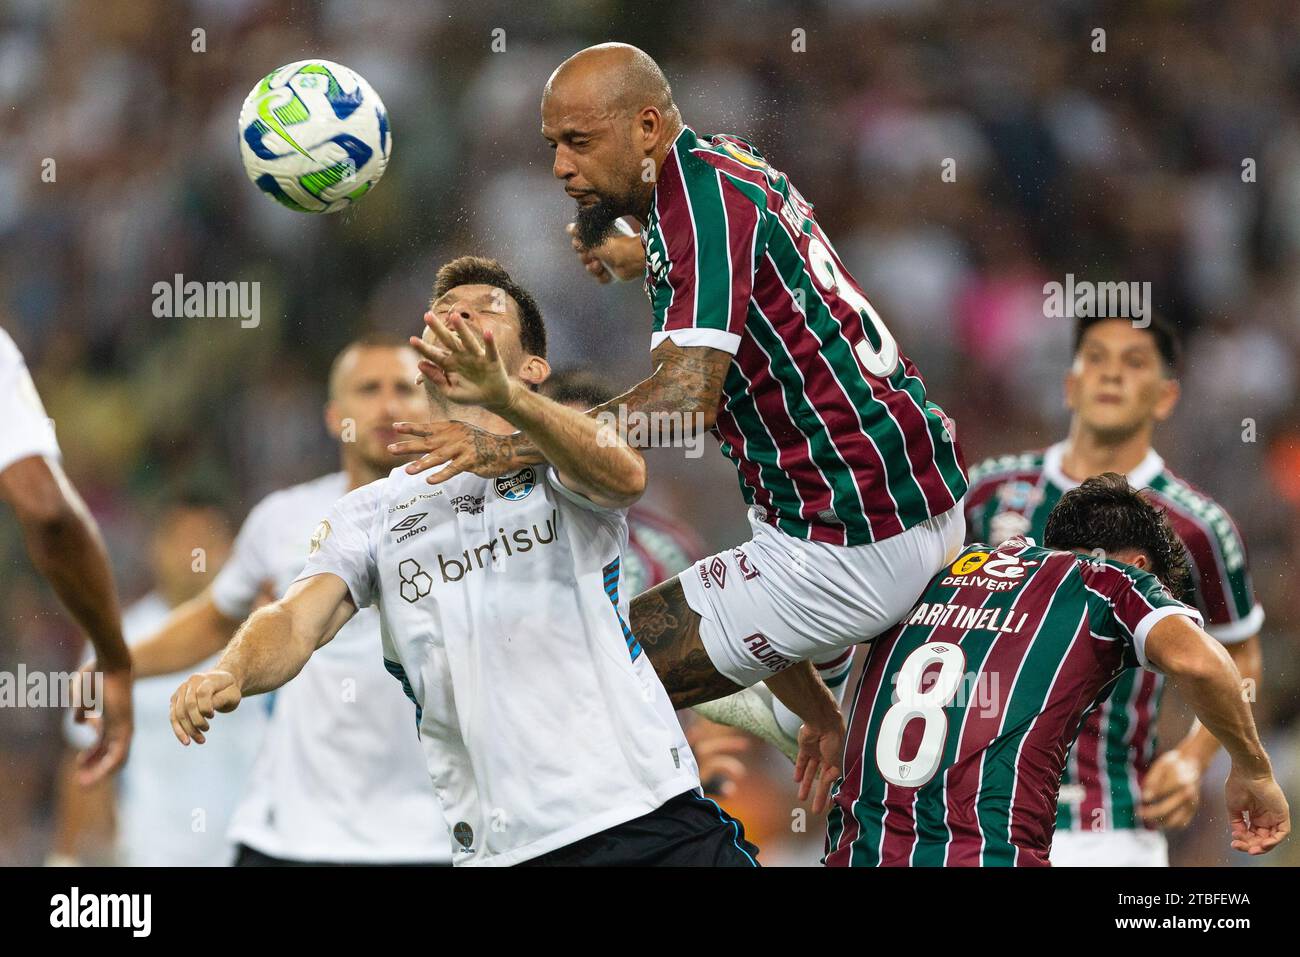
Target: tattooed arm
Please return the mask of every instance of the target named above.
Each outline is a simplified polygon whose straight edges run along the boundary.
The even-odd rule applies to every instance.
[[[627,443],[638,449],[677,442],[713,427],[723,385],[732,357],[727,351],[702,346],[682,347],[667,339],[653,351],[654,373],[626,393],[588,411],[589,415],[601,417],[621,429],[630,421],[662,426],[655,435],[642,426]],[[438,484],[465,471],[493,477],[545,460],[527,434],[493,435],[468,424],[455,421],[423,424],[395,423],[395,429],[413,437],[389,447],[396,454],[423,453],[421,458],[406,467],[412,475],[449,462],[448,466],[429,478],[430,484]]]
[[[703,646],[699,633],[700,617],[687,603],[678,578],[673,578],[635,597],[630,604],[629,626],[649,657],[675,708],[684,708],[737,692],[741,687],[717,671]]]
[[[651,661],[675,708],[689,707],[741,692],[741,687],[718,672],[700,639],[700,616],[687,604],[679,578],[673,578],[634,598],[630,607],[630,627]],[[810,661],[799,662],[766,679],[768,689],[802,719],[794,771],[800,800],[811,799],[814,813],[822,813],[828,806],[830,792],[843,767],[844,725],[836,700],[821,681]]]

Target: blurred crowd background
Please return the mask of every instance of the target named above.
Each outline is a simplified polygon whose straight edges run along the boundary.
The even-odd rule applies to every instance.
[[[967,459],[1047,445],[1065,435],[1061,380],[1069,361],[1069,320],[1044,318],[1045,281],[1150,281],[1156,304],[1184,333],[1189,359],[1180,407],[1157,441],[1170,466],[1228,506],[1245,538],[1264,608],[1265,679],[1257,713],[1294,801],[1300,794],[1300,618],[1292,578],[1300,569],[1300,14],[1291,0],[941,3],[936,0],[836,0],[832,3],[429,0],[5,0],[0,16],[0,322],[24,352],[59,434],[67,470],[105,529],[126,604],[148,589],[145,548],[159,499],[180,486],[221,494],[237,521],[267,492],[336,469],[338,456],[321,423],[325,371],[336,350],[366,328],[415,332],[438,264],[467,251],[499,257],[537,296],[549,321],[553,366],[591,363],[625,387],[647,374],[650,313],[637,283],[601,288],[584,275],[562,232],[573,205],[552,179],[537,108],[543,81],[561,60],[586,44],[614,38],[641,45],[665,67],[689,125],[749,136],[812,202],[843,258],[957,425]],[[382,94],[391,116],[395,154],[383,181],[355,210],[325,218],[290,213],[258,193],[240,169],[235,120],[244,95],[271,68],[314,55],[353,66]],[[0,714],[0,863],[40,862],[49,844],[59,715],[11,708]],[[0,670],[74,667],[80,641],[28,564],[13,520],[0,516]],[[650,501],[690,525],[711,549],[741,542],[748,532],[733,469],[710,445],[703,460],[655,452]],[[773,863],[817,860],[821,821],[799,833],[785,759],[755,747],[748,775],[728,803]],[[152,285],[181,273],[188,280],[261,282],[261,325],[242,329],[238,319],[154,318]],[[1173,840],[1176,864],[1230,863],[1217,771],[1195,826]],[[1300,860],[1295,841],[1269,863]],[[955,159],[955,182],[941,178],[944,159]],[[55,160],[55,182],[41,180],[44,160]]]

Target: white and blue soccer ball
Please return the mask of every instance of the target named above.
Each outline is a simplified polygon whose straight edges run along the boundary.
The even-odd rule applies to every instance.
[[[252,181],[264,193],[290,209],[301,212],[332,213],[352,205],[369,192],[383,175],[392,149],[388,113],[378,95],[364,79],[349,68],[327,60],[312,59],[290,63],[272,72],[256,85],[245,100],[239,118],[240,147],[245,170]]]

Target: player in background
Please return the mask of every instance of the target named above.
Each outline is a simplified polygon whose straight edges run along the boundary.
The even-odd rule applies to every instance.
[[[1251,584],[1245,548],[1233,521],[1221,506],[1174,474],[1151,445],[1155,427],[1172,413],[1179,395],[1179,352],[1175,332],[1157,315],[1145,329],[1123,319],[1082,319],[1077,323],[1073,363],[1065,378],[1065,398],[1072,415],[1068,438],[1044,451],[989,459],[971,471],[972,487],[966,498],[968,538],[995,544],[1021,534],[1041,541],[1048,514],[1065,492],[1104,470],[1126,473],[1129,482],[1165,511],[1184,546],[1192,570],[1190,599],[1201,610],[1207,632],[1225,645],[1243,676],[1256,688],[1262,674],[1258,635],[1264,616]],[[1199,803],[1201,780],[1220,744],[1199,721],[1179,743],[1155,759],[1157,718],[1165,681],[1158,673],[1134,668],[1121,676],[1109,698],[1087,717],[1065,769],[1053,862],[1058,865],[1168,866],[1167,840],[1156,827],[1181,828],[1190,821]]]
[[[253,615],[213,671],[187,679],[173,698],[173,725],[181,742],[204,742],[212,715],[236,708],[242,695],[268,691],[288,680],[357,610],[379,602],[385,655],[411,696],[434,783],[455,840],[457,865],[657,863],[755,866],[754,851],[737,823],[699,795],[695,763],[654,667],[625,622],[626,594],[620,591],[620,555],[627,537],[625,511],[645,489],[645,461],[612,430],[533,391],[548,373],[540,313],[531,297],[494,261],[465,256],[440,269],[420,348],[427,360],[420,365],[434,415],[454,415],[492,434],[524,428],[540,443],[551,465],[544,471],[528,466],[500,479],[465,474],[437,489],[401,468],[345,497],[319,526],[304,570],[284,598]],[[806,666],[787,672],[810,696],[794,703],[812,740],[843,739],[838,707]]]
[[[671,445],[684,435],[711,429],[736,467],[754,533],[751,542],[698,562],[691,570],[633,600],[631,627],[644,646],[657,648],[655,663],[666,683],[680,670],[686,685],[708,676],[718,698],[778,671],[787,661],[808,659],[849,669],[845,638],[862,641],[884,630],[904,613],[934,573],[962,545],[965,475],[950,421],[927,397],[920,376],[850,276],[798,190],[748,143],[731,135],[702,135],[685,125],[665,77],[653,59],[633,46],[611,43],[585,49],[562,63],[546,84],[541,106],[543,135],[554,151],[553,172],[578,204],[575,239],[588,257],[618,256],[643,277],[652,312],[652,376],[591,413],[638,425],[660,423],[643,445]],[[461,422],[403,430],[419,437],[397,448],[426,453],[414,470],[450,464],[428,480],[437,484],[465,471],[492,476],[542,461],[528,435],[490,436]],[[640,237],[610,237],[620,217],[635,217],[642,225]],[[798,719],[781,713],[791,734]],[[699,638],[707,654],[690,655]]]
[[[1061,772],[1083,715],[1133,666],[1160,671],[1175,681],[1200,720],[1226,747],[1233,761],[1225,788],[1233,848],[1254,855],[1266,853],[1285,838],[1290,828],[1288,807],[1256,730],[1239,671],[1222,645],[1200,630],[1200,613],[1173,598],[1187,572],[1182,545],[1160,512],[1115,473],[1105,473],[1065,493],[1046,520],[1043,548],[1017,536],[998,546],[972,545],[933,580],[912,612],[872,643],[854,699],[842,779],[829,820],[826,864],[835,866],[1045,866],[1049,864]]]
[[[89,639],[99,661],[102,678],[102,702],[83,702],[76,719],[83,722],[94,708],[99,732],[96,742],[77,758],[77,775],[86,786],[102,780],[126,760],[132,732],[131,661],[123,636],[119,603],[108,556],[96,522],[63,471],[52,421],[48,418],[20,351],[7,332],[0,328],[0,477],[0,498],[12,508],[22,528],[29,556]]]
[[[378,645],[379,616],[372,609],[362,611],[274,698],[268,730],[247,791],[235,815],[230,834],[240,847],[237,863],[248,866],[305,863],[448,864],[451,851],[402,689],[385,670]],[[208,590],[176,609],[154,635],[133,649],[137,674],[150,677],[193,668],[226,646],[240,624],[259,604],[283,594],[302,567],[303,547],[322,517],[348,491],[370,483],[403,460],[387,452],[393,419],[425,415],[428,403],[415,383],[418,373],[415,351],[400,337],[370,335],[347,345],[333,362],[324,417],[329,432],[339,443],[340,471],[270,494],[252,509],[237,536],[233,554]]]
[[[137,678],[133,687],[134,713],[138,719],[129,760],[115,778],[85,789],[77,785],[71,774],[61,775],[57,805],[55,846],[46,864],[96,863],[97,856],[111,848],[113,862],[126,866],[224,866],[233,863],[234,849],[225,832],[243,792],[266,727],[266,712],[260,708],[245,709],[206,761],[187,760],[188,754],[178,757],[168,718],[170,697],[176,677]],[[198,595],[210,582],[230,553],[232,534],[227,517],[214,501],[200,496],[178,496],[161,508],[148,553],[155,587],[125,611],[122,622],[128,644],[155,632],[175,608]],[[95,824],[106,814],[115,819],[104,849],[93,847]],[[67,729],[73,743],[85,727],[73,724]]]
[[[695,533],[681,523],[638,501],[627,511],[628,541],[621,558],[625,593],[634,596],[668,580],[698,560],[705,552]],[[746,776],[747,769],[740,755],[749,750],[751,739],[737,734],[727,726],[697,716],[685,725],[687,739],[696,758],[704,793],[726,797],[735,793],[737,782]],[[607,402],[619,391],[595,370],[584,367],[571,367],[551,374],[539,388],[543,395],[569,408],[584,411]]]

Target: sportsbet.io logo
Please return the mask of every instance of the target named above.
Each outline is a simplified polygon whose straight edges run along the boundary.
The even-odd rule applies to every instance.
[[[414,559],[406,559],[401,562],[398,569],[400,581],[399,592],[402,598],[409,603],[414,603],[429,594],[433,583],[431,577],[424,571]]]
[[[532,491],[536,484],[536,473],[534,468],[526,467],[515,474],[501,477],[496,479],[494,485],[496,494],[503,499],[510,501],[518,501],[524,498]]]

